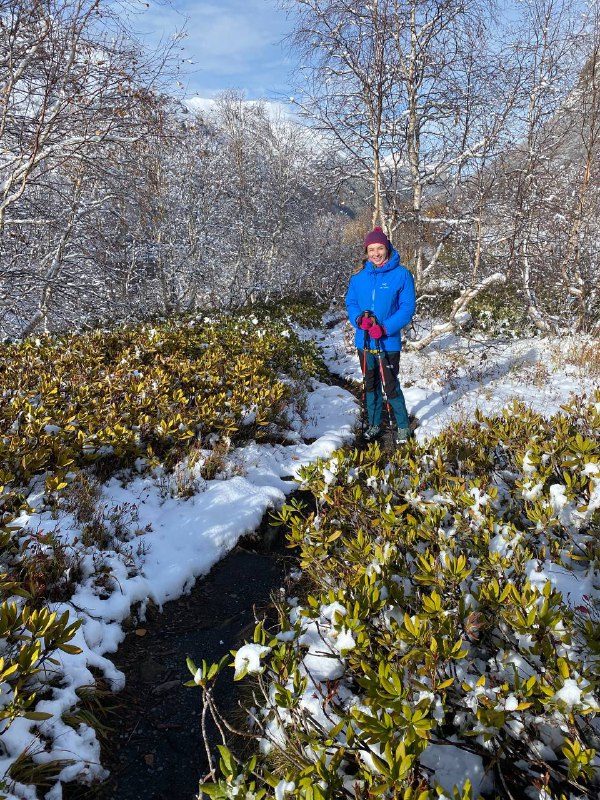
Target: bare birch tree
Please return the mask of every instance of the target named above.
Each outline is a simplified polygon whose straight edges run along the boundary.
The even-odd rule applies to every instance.
[[[372,224],[379,223],[389,230],[388,210],[385,201],[386,160],[392,157],[390,139],[398,123],[392,112],[397,96],[396,76],[389,57],[392,18],[389,12],[389,0],[378,0],[365,4],[354,4],[339,0],[284,0],[283,6],[294,9],[296,25],[291,41],[303,59],[301,96],[294,99],[296,106],[311,122],[311,126],[330,142],[335,144],[347,158],[347,165],[352,175],[367,180],[372,193]],[[395,151],[393,157],[397,162],[402,153]]]
[[[445,251],[460,228],[474,224],[472,203],[456,204],[462,185],[490,158],[509,113],[514,93],[506,90],[497,77],[499,56],[489,42],[493,7],[473,0],[380,0],[361,6],[335,0],[299,0],[284,5],[295,7],[297,25],[292,41],[302,57],[309,89],[296,101],[315,127],[348,154],[351,173],[370,182],[374,222],[379,218],[399,243],[398,248],[414,275],[420,295],[444,268]],[[464,285],[456,307],[462,307],[493,283],[505,278],[495,270],[472,285]]]
[[[597,317],[598,289],[599,280],[596,235],[599,206],[598,188],[600,177],[600,4],[595,0],[589,3],[585,34],[581,37],[581,48],[585,64],[575,87],[565,105],[565,115],[570,121],[569,128],[572,132],[572,145],[568,150],[570,165],[567,174],[572,177],[571,190],[566,196],[566,207],[570,209],[568,222],[567,241],[561,265],[562,283],[567,293],[567,298],[572,298],[576,308],[576,327],[583,328]]]
[[[576,63],[572,57],[578,34],[573,6],[566,0],[526,0],[522,5],[522,26],[507,48],[507,53],[516,66],[520,100],[512,117],[514,141],[502,166],[508,204],[504,211],[509,227],[506,233],[508,268],[513,278],[520,284],[529,315],[539,330],[546,332],[556,328],[556,322],[540,303],[536,286],[546,281],[551,267],[547,240],[539,233],[544,216],[553,216],[556,204],[554,171],[559,162],[559,155],[572,133],[570,120],[560,114],[576,76]]]
[[[114,7],[104,0],[8,0],[0,8],[0,227],[5,261],[23,274],[23,262],[10,256],[14,244],[30,242],[26,279],[16,283],[10,269],[3,271],[4,292],[15,316],[31,315],[23,328],[28,334],[44,321],[57,293],[68,294],[75,289],[61,279],[68,238],[74,236],[82,218],[95,208],[99,199],[111,196],[106,179],[110,172],[110,163],[146,132],[144,106],[154,102],[152,88],[165,62],[164,55],[143,54],[114,12]],[[90,196],[91,186],[98,186],[98,196]],[[45,253],[39,248],[46,242]]]
[[[401,149],[406,153],[405,192],[409,198],[408,203],[394,206],[394,227],[411,238],[409,262],[414,272],[417,287],[422,290],[439,265],[442,249],[460,226],[470,224],[472,213],[468,211],[464,220],[461,215],[424,212],[424,203],[440,208],[443,202],[457,197],[465,180],[480,167],[483,159],[496,144],[510,108],[512,93],[498,82],[498,64],[488,43],[492,5],[486,8],[475,2],[412,0],[401,2],[395,1],[392,5],[395,54],[399,79],[404,87],[402,107],[397,110],[405,119]]]

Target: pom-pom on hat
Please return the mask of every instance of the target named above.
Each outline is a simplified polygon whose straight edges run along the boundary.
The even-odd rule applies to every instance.
[[[365,238],[364,243],[365,251],[370,244],[382,244],[389,250],[393,249],[391,243],[383,231],[382,227],[376,226],[373,230],[369,232]]]

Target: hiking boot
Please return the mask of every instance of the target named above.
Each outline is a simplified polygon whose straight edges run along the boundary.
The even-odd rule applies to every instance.
[[[412,436],[411,428],[396,428],[393,432],[393,441],[395,445],[403,444],[409,441]]]
[[[381,426],[377,425],[372,425],[364,432],[364,438],[367,442],[371,442],[376,440],[380,436],[381,432]]]

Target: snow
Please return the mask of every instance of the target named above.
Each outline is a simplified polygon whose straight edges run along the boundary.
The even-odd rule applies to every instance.
[[[234,547],[239,537],[256,529],[267,510],[280,506],[296,487],[300,468],[319,459],[329,459],[327,481],[336,482],[335,450],[353,441],[360,413],[358,401],[344,389],[314,381],[301,414],[290,419],[289,444],[250,443],[227,454],[222,471],[211,481],[192,474],[197,492],[188,498],[170,496],[161,473],[138,475],[125,484],[115,478],[103,486],[101,502],[108,509],[135,509],[121,552],[109,551],[102,554],[105,581],[98,583],[98,561],[89,550],[82,560],[83,577],[69,604],[55,604],[52,609],[84,620],[73,642],[83,650],[79,655],[58,656],[64,681],[37,708],[55,713],[46,723],[17,719],[4,735],[0,775],[24,748],[36,748],[37,729],[53,743],[38,759],[74,758],[77,764],[62,771],[61,781],[78,777],[89,782],[106,777],[94,731],[82,724],[76,731],[62,722],[59,714],[73,704],[77,687],[94,682],[92,670],[101,672],[115,690],[122,688],[125,679],[108,658],[124,639],[124,623],[137,607],[140,620],[149,601],[160,605],[185,593]],[[406,351],[401,356],[401,381],[409,411],[418,417],[417,439],[424,442],[453,422],[471,418],[475,409],[494,415],[515,398],[546,414],[554,413],[574,394],[590,393],[597,383],[567,365],[543,372],[538,367],[546,363],[549,344],[546,340],[509,341],[496,346],[446,334],[422,353]],[[343,625],[347,610],[338,602],[321,609],[322,621],[304,620],[300,643],[308,649],[303,661],[308,680],[305,701],[322,725],[328,726],[316,688],[319,682],[333,681],[342,674],[344,655],[356,645],[352,635]],[[462,787],[467,777],[471,780],[474,796],[485,787],[482,759],[455,746],[429,744],[420,761],[451,797],[453,785]],[[559,565],[531,560],[526,567],[530,582],[541,591],[548,580],[573,606],[582,605],[594,591],[592,578]],[[345,344],[343,323],[324,332],[302,331],[303,337],[316,339],[332,372],[347,379],[362,380],[356,354]],[[63,512],[55,515],[34,512],[20,516],[18,525],[41,533],[56,532],[69,544],[82,535],[72,516]],[[252,643],[239,649],[235,658],[236,674],[262,671],[261,660],[269,649]],[[556,694],[556,700],[570,709],[585,701],[585,688],[569,678]],[[551,489],[554,513],[577,527],[576,509],[571,509],[562,486]],[[498,530],[490,543],[491,552],[507,553],[518,544],[509,530]],[[599,467],[591,462],[583,470],[596,487],[596,505],[600,505]],[[476,495],[473,511],[476,518],[489,500],[486,495]],[[35,798],[31,790],[20,786],[8,797]],[[523,493],[532,499],[540,492],[538,486],[524,484]],[[295,787],[282,781],[275,794],[282,798]],[[503,700],[506,710],[514,709],[516,698],[512,695]],[[47,797],[60,797],[60,783]],[[526,458],[525,473],[533,468]],[[253,421],[250,409],[245,422]]]
[[[252,674],[258,674],[262,672],[264,668],[261,664],[261,658],[270,652],[270,647],[249,643],[237,650],[234,661],[235,673],[234,678],[238,679],[243,676],[246,672]]]
[[[554,696],[554,700],[564,704],[569,710],[572,710],[574,706],[581,704],[581,690],[574,679],[566,679],[562,687],[558,690]]]
[[[541,592],[546,584],[550,582],[553,588],[560,592],[567,603],[573,607],[579,607],[585,605],[586,598],[594,594],[594,573],[584,574],[570,570],[558,564],[549,561],[541,562],[536,559],[531,559],[526,565],[526,574],[532,586],[537,588]]]
[[[421,443],[438,434],[452,422],[472,419],[476,409],[486,415],[496,415],[515,400],[525,403],[535,411],[548,416],[558,412],[573,395],[591,394],[600,382],[562,360],[576,341],[568,338],[551,340],[546,338],[523,339],[498,342],[465,338],[454,334],[444,334],[421,352],[411,351],[406,344],[400,359],[400,381],[409,412],[418,418],[419,424],[415,434]],[[344,323],[320,335],[318,340],[327,360],[329,369],[335,374],[362,383],[362,378],[356,353],[344,343]],[[549,358],[549,352],[554,354],[552,364]]]
[[[347,651],[352,649],[356,646],[356,642],[350,632],[349,633],[346,629],[342,629],[335,639],[335,648],[343,655]]]
[[[472,783],[472,796],[477,797],[484,788],[485,774],[484,764],[481,757],[451,744],[445,745],[429,744],[419,759],[422,766],[432,771],[435,782],[452,798],[454,786],[462,790],[467,779]]]
[[[337,601],[335,601],[332,603],[321,607],[320,612],[323,617],[329,621],[334,622],[336,618],[336,615],[342,618],[347,615],[347,610],[342,604]]]
[[[274,792],[276,800],[283,800],[286,794],[292,793],[296,787],[294,782],[289,782],[282,779],[275,788]]]

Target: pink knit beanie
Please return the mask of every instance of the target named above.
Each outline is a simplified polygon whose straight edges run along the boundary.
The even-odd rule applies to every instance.
[[[391,243],[383,231],[382,227],[376,226],[373,230],[369,232],[365,238],[364,243],[365,251],[370,244],[382,244],[389,250],[393,249]]]

